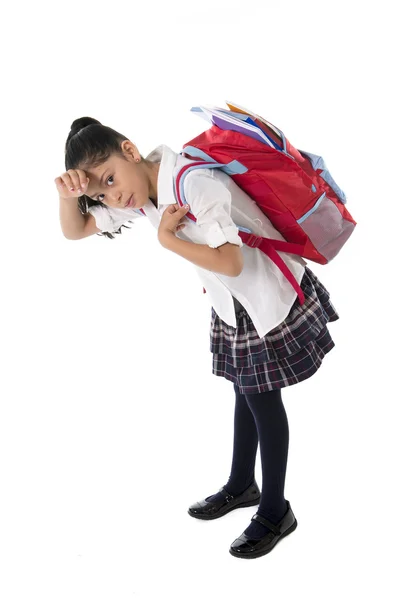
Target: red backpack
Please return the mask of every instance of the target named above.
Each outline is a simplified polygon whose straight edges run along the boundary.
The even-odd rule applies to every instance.
[[[180,154],[199,161],[185,166],[175,175],[174,188],[176,199],[180,206],[186,203],[183,186],[184,178],[191,170],[199,168],[222,168],[257,204],[286,241],[274,240],[254,235],[247,228],[238,227],[242,242],[252,247],[257,247],[268,255],[281,270],[296,290],[301,304],[304,302],[304,295],[299,285],[278,252],[294,254],[321,264],[326,264],[334,258],[353,232],[356,223],[344,205],[346,201],[345,195],[332,178],[322,157],[298,150],[291,145],[280,130],[260,117],[231,104],[235,112],[220,109],[196,107],[191,111],[202,111],[213,124],[210,128],[185,144]],[[186,216],[196,222],[195,216],[189,212]]]

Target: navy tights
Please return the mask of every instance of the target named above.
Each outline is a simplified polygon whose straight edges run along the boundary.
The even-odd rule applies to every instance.
[[[281,390],[275,390],[258,394],[251,394],[243,395],[239,393],[238,387],[234,385],[236,397],[235,403],[233,456],[230,476],[225,486],[226,490],[234,496],[243,491],[253,482],[257,450],[259,441],[262,472],[261,500],[256,512],[274,523],[278,523],[287,511],[287,505],[284,495],[285,478],[288,454],[289,434],[288,420],[281,396]],[[255,538],[261,537],[269,531],[265,526],[257,522],[252,521],[244,533]]]

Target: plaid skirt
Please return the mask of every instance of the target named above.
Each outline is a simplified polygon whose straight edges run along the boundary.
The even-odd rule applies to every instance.
[[[212,306],[211,312],[210,349],[213,355],[212,371],[214,375],[224,377],[237,385],[241,394],[255,394],[292,385],[310,377],[318,370],[324,357],[335,345],[327,328],[327,322],[337,320],[339,316],[329,299],[329,293],[311,270],[306,266],[301,285],[305,298],[305,303],[301,306],[297,297],[286,319],[262,338],[259,337],[252,321],[244,308],[237,312],[237,327],[230,326],[220,319]]]

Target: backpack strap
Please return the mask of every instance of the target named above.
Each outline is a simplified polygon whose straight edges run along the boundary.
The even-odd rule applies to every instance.
[[[207,168],[219,168],[223,171],[229,175],[245,174],[249,169],[237,160],[233,160],[228,163],[219,163],[214,159],[203,151],[193,146],[187,146],[179,153],[181,154],[185,153],[193,157],[201,159],[203,161],[200,163],[194,163],[191,167],[200,167],[205,163],[211,163],[206,165]],[[190,165],[187,165],[186,168],[190,169]]]
[[[269,241],[275,250],[288,253],[293,254],[300,256],[303,256],[305,248],[305,246],[300,244],[291,243],[284,240],[269,239]]]
[[[296,244],[292,244],[259,236],[253,234],[249,234],[243,231],[239,231],[239,235],[244,243],[249,246],[254,248],[258,248],[264,252],[276,265],[281,271],[295,290],[298,296],[301,305],[303,305],[305,301],[304,294],[294,276],[278,253],[274,242],[279,242],[276,246],[280,249],[278,250],[292,253],[296,253],[286,249],[288,247],[297,247],[301,248],[301,246]]]

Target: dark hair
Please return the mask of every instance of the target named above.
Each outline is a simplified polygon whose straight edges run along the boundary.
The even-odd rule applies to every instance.
[[[66,171],[70,169],[87,168],[96,168],[108,160],[111,156],[116,154],[123,159],[126,160],[121,147],[121,143],[128,138],[115,130],[109,127],[102,125],[98,120],[88,117],[82,117],[73,121],[65,146],[65,167]],[[86,214],[89,207],[99,205],[105,207],[108,211],[108,207],[102,202],[93,200],[88,196],[84,194],[78,198],[78,206],[82,214]],[[109,232],[102,232],[97,234],[113,239],[115,237]],[[122,227],[131,228],[123,225],[113,233],[120,234]]]

